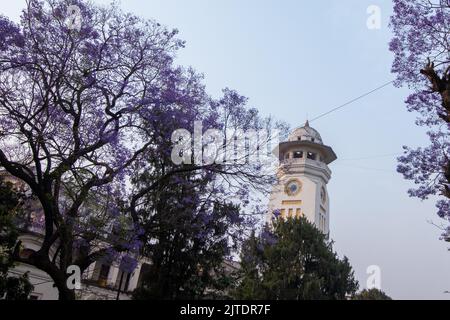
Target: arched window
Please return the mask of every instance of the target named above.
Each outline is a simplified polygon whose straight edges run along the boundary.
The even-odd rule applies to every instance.
[[[25,259],[30,257],[35,251],[31,249],[27,248],[26,248],[19,250],[19,254],[20,258],[21,258]]]
[[[317,156],[315,153],[311,152],[307,152],[307,158],[312,160],[316,160]]]
[[[295,151],[294,154],[293,158],[294,156],[294,160],[295,159],[303,158],[303,151]]]

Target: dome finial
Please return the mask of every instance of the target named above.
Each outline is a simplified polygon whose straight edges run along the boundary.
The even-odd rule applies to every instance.
[[[309,120],[306,120],[305,127],[309,127]]]

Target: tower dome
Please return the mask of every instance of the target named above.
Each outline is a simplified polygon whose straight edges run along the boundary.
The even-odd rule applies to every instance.
[[[296,128],[289,136],[288,141],[309,141],[321,144],[323,144],[322,139],[318,131],[313,128],[309,126],[309,122],[307,121],[305,125],[301,127]]]
[[[292,156],[293,153],[311,152],[317,155],[312,157],[319,159],[327,165],[334,161],[337,157],[332,148],[324,144],[318,131],[311,127],[310,127],[308,120],[304,126],[294,129],[289,136],[287,141],[281,142],[277,151],[279,152],[280,160],[281,161],[291,158],[296,158],[296,155]]]

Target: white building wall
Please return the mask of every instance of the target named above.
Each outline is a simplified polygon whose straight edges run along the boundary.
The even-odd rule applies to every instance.
[[[34,289],[30,295],[32,299],[43,300],[57,300],[59,296],[58,294],[58,290],[54,287],[54,283],[51,278],[48,274],[32,266],[25,264],[17,264],[15,267],[9,270],[9,276],[21,277],[28,272],[29,276],[29,281],[34,287]]]
[[[95,283],[98,279],[101,262],[93,262],[82,275],[83,280],[91,281],[87,284],[82,281],[82,289],[76,291],[77,298],[84,300],[114,300],[117,296],[117,290],[116,285],[118,281],[119,269],[117,264],[113,264],[110,268],[106,285],[109,286],[104,288]],[[30,296],[32,299],[45,300],[58,300],[59,296],[58,291],[49,275],[33,266],[26,264],[17,263],[14,267],[9,270],[10,276],[20,277],[28,272],[30,283],[35,287]],[[35,251],[40,249],[42,240],[40,235],[30,234],[22,234],[19,238],[22,242],[23,249],[29,249]],[[128,287],[126,292],[130,292],[136,288],[140,274],[142,262],[148,260],[143,260],[138,264],[138,268],[132,273]],[[121,292],[119,300],[131,300],[130,294]],[[54,254],[52,249],[50,255]]]
[[[325,233],[329,233],[329,208],[328,193],[323,179],[303,174],[292,174],[288,175],[285,175],[280,179],[278,184],[274,186],[271,195],[269,206],[269,212],[267,222],[270,222],[271,217],[274,210],[286,210],[283,212],[288,213],[290,208],[294,210],[294,214],[296,213],[295,209],[299,206],[301,214],[307,218],[311,222],[315,224],[319,229],[320,225],[320,216],[321,212],[325,212],[325,224],[321,230]],[[302,188],[298,195],[290,196],[284,192],[286,182],[292,179],[295,179],[301,182]],[[326,201],[323,205],[320,194],[323,186],[325,189],[326,197]],[[288,204],[283,205],[283,201],[287,201],[291,202],[296,201],[301,201],[301,205],[294,204],[292,205]]]

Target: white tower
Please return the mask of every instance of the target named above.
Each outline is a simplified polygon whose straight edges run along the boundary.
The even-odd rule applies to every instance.
[[[336,155],[332,148],[323,144],[320,134],[306,122],[305,126],[295,129],[290,135],[287,141],[279,144],[279,151],[280,163],[278,171],[278,183],[273,188],[270,199],[268,216],[268,220],[272,219],[272,215],[275,210],[280,210],[281,216],[286,217],[292,216],[297,217],[302,215],[317,226],[324,234],[329,234],[329,199],[327,191],[327,184],[331,176],[331,171],[327,165],[337,159]]]

